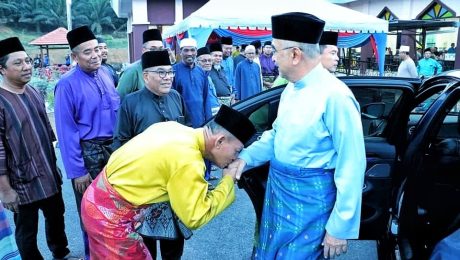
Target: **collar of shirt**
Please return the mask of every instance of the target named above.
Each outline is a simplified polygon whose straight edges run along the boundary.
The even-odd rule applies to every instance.
[[[318,79],[317,77],[321,74],[322,70],[325,70],[320,62],[319,64],[315,67],[301,79],[294,83],[294,87],[297,88],[302,88],[317,81]]]
[[[165,97],[164,96],[160,96],[154,93],[146,87],[145,87],[140,91],[143,91],[143,94],[148,96],[150,98],[156,101],[161,100]]]
[[[96,77],[97,75],[97,73],[99,69],[91,72],[87,72],[81,69],[81,68],[78,63],[75,68],[76,68],[77,71],[79,71],[84,74],[92,78]]]

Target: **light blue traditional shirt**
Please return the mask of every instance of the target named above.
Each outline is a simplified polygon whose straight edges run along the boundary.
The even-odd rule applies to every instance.
[[[232,88],[232,90],[234,90],[234,62],[232,57],[230,56],[226,58],[223,58],[221,64],[221,65],[223,68],[229,84]],[[233,92],[235,91],[231,91]]]
[[[424,76],[429,77],[439,73],[442,72],[442,66],[435,60],[431,58],[425,59],[427,58],[423,58],[418,61],[417,69],[419,76]]]
[[[337,238],[346,239],[358,238],[359,233],[362,193],[366,163],[365,150],[359,105],[348,87],[319,64],[300,80],[294,83],[289,83],[282,94],[277,117],[271,130],[265,131],[261,138],[240,153],[240,157],[251,167],[261,165],[274,157],[280,162],[307,168],[335,169],[334,179],[337,189],[337,198],[332,212],[326,226],[328,233]]]

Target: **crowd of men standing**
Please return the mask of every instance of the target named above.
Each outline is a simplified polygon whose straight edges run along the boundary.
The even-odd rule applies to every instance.
[[[180,40],[180,61],[165,47],[159,29],[148,29],[143,34],[142,56],[118,76],[107,62],[106,43],[96,38],[87,25],[68,31],[67,38],[76,66],[60,79],[55,88],[55,108],[56,130],[66,176],[71,179],[81,223],[86,259],[156,259],[158,242],[163,259],[181,259],[185,240],[191,236],[192,230],[203,226],[230,205],[235,197],[234,185],[245,166],[257,166],[270,160],[271,165],[266,205],[260,231],[260,242],[254,257],[260,259],[283,257],[297,257],[318,258],[322,251],[327,258],[347,252],[346,239],[357,237],[365,161],[359,106],[348,88],[331,74],[337,66],[337,34],[323,34],[324,22],[313,15],[301,13],[289,13],[272,17],[274,42],[251,41],[234,59],[232,38],[222,37],[221,42],[199,47],[192,37]],[[0,40],[0,72],[4,78],[0,90],[0,200],[5,208],[14,212],[16,242],[21,259],[42,259],[36,241],[39,209],[44,213],[48,246],[55,259],[78,259],[70,254],[64,229],[64,204],[61,190],[62,176],[58,168],[52,143],[55,139],[40,93],[28,84],[32,76],[33,63],[17,37]],[[260,140],[243,150],[245,144],[256,132],[250,119],[228,106],[271,87],[279,73],[289,83],[281,99],[279,115],[272,130],[265,132]],[[211,164],[223,169],[222,178],[215,188],[209,184]],[[281,176],[286,182],[286,188],[306,187],[288,200],[279,185]],[[286,206],[292,203],[305,204],[310,218],[302,218],[304,212],[276,207],[275,203]],[[289,225],[291,216],[300,221],[294,228]],[[303,120],[298,129],[291,124],[299,118]],[[299,166],[308,172],[298,179]],[[318,196],[321,205],[306,199]],[[299,34],[300,28],[310,28],[305,34]],[[284,241],[294,241],[297,249]],[[10,252],[17,252],[12,244]]]

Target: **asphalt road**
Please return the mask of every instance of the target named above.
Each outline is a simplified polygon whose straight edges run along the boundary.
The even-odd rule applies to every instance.
[[[190,239],[186,241],[183,256],[183,260],[210,259],[234,260],[245,259],[250,259],[252,248],[255,214],[249,198],[243,190],[237,190],[237,199],[232,205],[221,214],[201,229],[194,231],[194,235]],[[66,209],[65,217],[66,227],[66,232],[69,243],[69,249],[72,251],[73,255],[80,256],[84,255],[80,228],[80,224],[75,204],[74,197],[70,181],[64,178],[63,193]],[[377,259],[374,241],[351,241],[349,251],[346,255],[342,256],[336,259],[356,259],[360,260]],[[46,245],[46,240],[44,232],[44,222],[42,217],[40,221],[38,239],[39,248],[45,259],[52,259],[52,256]],[[14,226],[11,212],[7,213],[10,223]],[[58,159],[60,158],[59,150],[57,150]],[[59,160],[58,165],[62,166],[62,162]],[[217,184],[218,180],[213,182]]]

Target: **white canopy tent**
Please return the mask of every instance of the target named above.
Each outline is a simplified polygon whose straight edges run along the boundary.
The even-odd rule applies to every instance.
[[[163,34],[164,38],[172,37],[191,29],[222,28],[222,29],[242,27],[253,29],[271,29],[271,16],[277,14],[289,12],[303,12],[312,14],[326,21],[325,30],[345,32],[370,33],[388,33],[388,22],[384,20],[368,15],[337,5],[328,2],[324,0],[286,0],[282,1],[274,0],[234,0],[230,2],[226,0],[211,0],[182,21],[167,29]]]
[[[383,75],[386,40],[386,34],[388,30],[388,21],[365,14],[322,0],[234,0],[230,2],[226,0],[211,0],[185,19],[164,31],[163,36],[167,43],[179,42],[184,37],[190,37],[196,39],[199,47],[205,46],[210,36],[213,31],[220,36],[232,36],[234,44],[238,45],[249,42],[255,38],[262,40],[271,40],[271,16],[288,12],[303,12],[313,14],[326,22],[325,31],[334,31],[346,33],[356,33],[348,36],[339,35],[338,47],[354,47],[363,45],[372,39],[373,45],[378,62],[380,74]],[[258,36],[240,34],[240,29],[264,30],[266,32],[259,32]]]

